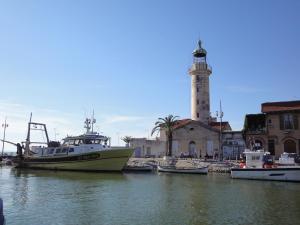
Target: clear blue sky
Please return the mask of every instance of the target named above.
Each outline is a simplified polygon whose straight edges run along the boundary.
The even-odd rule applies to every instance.
[[[114,144],[124,144],[117,138],[125,135],[138,136],[147,136],[157,118],[171,114],[186,118],[190,118],[190,78],[187,71],[192,62],[192,52],[200,36],[208,53],[208,61],[214,69],[210,79],[211,97],[211,111],[216,112],[221,98],[225,115],[224,119],[229,121],[234,129],[238,130],[242,128],[245,113],[260,113],[260,103],[268,101],[280,101],[300,99],[299,85],[300,81],[300,1],[259,0],[255,1],[181,1],[177,0],[125,1],[58,0],[40,1],[9,0],[0,2],[0,80],[1,84],[0,107],[0,118],[2,122],[7,115],[9,125],[7,132],[8,139],[21,141],[25,138],[26,126],[30,112],[34,112],[33,119],[48,123],[50,136],[53,137],[55,128],[60,139],[67,134],[75,134],[82,132],[83,120],[94,108],[98,128],[106,134],[112,136]]]

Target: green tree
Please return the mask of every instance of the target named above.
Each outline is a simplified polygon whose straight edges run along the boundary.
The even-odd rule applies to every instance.
[[[158,120],[155,124],[155,126],[152,130],[151,135],[158,131],[164,131],[166,135],[167,139],[167,143],[166,156],[172,156],[172,148],[173,132],[178,121],[178,119],[177,121],[178,116],[168,115],[167,117],[163,118],[158,118]]]
[[[132,137],[130,136],[125,136],[120,139],[126,143],[126,147],[129,147],[130,141],[131,143]]]

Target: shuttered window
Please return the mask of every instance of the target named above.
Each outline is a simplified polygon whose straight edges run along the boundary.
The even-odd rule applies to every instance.
[[[298,119],[297,114],[285,113],[287,114],[284,114],[280,115],[280,129],[283,130],[298,129],[299,125],[298,124]]]
[[[298,115],[296,114],[294,114],[293,117],[294,129],[298,129],[299,126],[298,121]]]

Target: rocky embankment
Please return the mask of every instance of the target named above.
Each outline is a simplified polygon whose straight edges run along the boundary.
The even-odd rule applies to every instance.
[[[231,168],[234,167],[238,166],[238,163],[234,161],[226,161],[222,162],[216,161],[207,161],[199,159],[178,159],[176,165],[176,167],[180,168],[184,167],[185,168],[192,168],[198,166],[196,165],[203,166],[209,166],[209,172],[222,173],[230,173]],[[162,158],[130,158],[130,159],[127,164],[132,166],[137,163],[140,164],[149,164],[156,165],[164,161],[163,160]]]

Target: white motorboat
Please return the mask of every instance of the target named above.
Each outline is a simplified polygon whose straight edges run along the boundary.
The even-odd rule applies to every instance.
[[[93,119],[86,119],[85,123],[85,127],[87,130],[85,134],[77,136],[69,136],[64,139],[62,144],[59,142],[53,141],[49,141],[46,126],[46,124],[31,122],[31,118],[28,127],[27,139],[22,147],[19,143],[15,144],[17,147],[18,156],[14,163],[17,167],[22,168],[44,169],[59,170],[82,171],[122,171],[128,160],[132,156],[134,149],[127,147],[111,147],[110,142],[110,138],[99,134],[100,133],[93,132],[93,125],[96,121]],[[36,129],[45,133],[46,138],[46,142],[30,142],[30,135],[31,131]]]
[[[269,153],[267,153],[262,150],[252,151],[246,150],[244,153],[246,157],[246,164],[240,166],[240,168],[231,168],[231,178],[244,179],[266,180],[283,181],[291,181],[300,182],[300,166],[296,166],[292,158],[287,158],[287,154],[283,154],[280,159],[278,164],[267,163],[266,159],[268,158]]]

